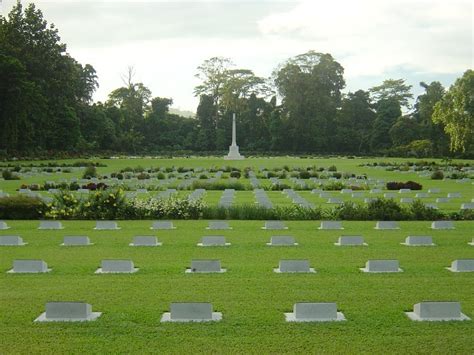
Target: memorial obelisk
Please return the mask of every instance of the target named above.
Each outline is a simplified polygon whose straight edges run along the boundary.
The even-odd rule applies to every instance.
[[[235,113],[233,114],[232,129],[232,142],[229,148],[229,152],[227,156],[223,156],[225,160],[243,160],[244,156],[240,155],[238,146],[236,143],[236,128]]]

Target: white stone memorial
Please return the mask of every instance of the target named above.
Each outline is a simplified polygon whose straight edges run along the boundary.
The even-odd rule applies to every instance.
[[[195,259],[191,261],[191,268],[186,269],[185,273],[222,273],[226,272],[226,269],[222,269],[220,260],[215,259],[209,260],[199,260]]]
[[[115,221],[96,221],[96,228],[95,226],[94,230],[117,230],[121,229]]]
[[[262,227],[262,229],[269,230],[285,230],[289,228],[287,227],[286,227],[282,221],[274,220],[276,221],[266,221],[264,227]]]
[[[461,193],[457,192],[452,192],[454,193],[448,193],[447,196],[449,198],[461,198]]]
[[[330,199],[329,197],[326,203],[329,204],[342,204],[343,202],[344,201],[340,198],[335,197],[331,197]]]
[[[435,202],[438,203],[448,203],[452,200],[450,198],[444,197],[439,197],[441,198],[436,198]]]
[[[457,259],[459,260],[454,260],[451,264],[451,266],[447,268],[449,270],[453,272],[474,272],[474,259]]]
[[[269,243],[265,243],[269,246],[297,246],[298,244],[297,242],[296,244],[294,237],[290,236],[272,236]]]
[[[153,236],[134,236],[132,243],[129,244],[129,246],[137,247],[142,246],[147,246],[152,247],[159,246],[163,245],[157,239],[157,237]]]
[[[285,317],[287,322],[319,322],[342,321],[346,320],[342,312],[337,312],[337,307],[336,303],[322,303],[303,302],[299,303],[295,303],[293,307],[293,313],[285,313]]]
[[[92,312],[92,308],[90,304],[85,303],[81,302],[48,302],[46,305],[46,312],[42,313],[39,317],[35,319],[35,322],[74,322],[93,321],[97,319],[103,313],[99,312]]]
[[[474,246],[474,237],[471,242],[468,242],[468,245]]]
[[[433,221],[431,225],[431,229],[447,230],[454,229],[455,229],[454,225],[452,221]]]
[[[393,221],[378,221],[376,224],[375,229],[382,230],[396,230],[400,229],[397,222]]]
[[[470,320],[470,318],[461,312],[461,306],[459,302],[454,302],[450,301],[446,302],[438,302],[428,301],[426,302],[421,302],[414,305],[413,312],[405,312],[410,319],[414,321],[459,321]]]
[[[401,194],[410,193],[411,191],[411,189],[407,189],[403,188],[405,189],[399,189],[399,193]]]
[[[90,241],[89,237],[85,236],[65,236],[63,239],[63,244],[62,242],[61,246],[84,246],[93,245]]]
[[[110,259],[108,260],[101,260],[101,267],[96,270],[95,274],[114,273],[135,273],[140,269],[135,268],[132,260],[126,260]]]
[[[204,247],[225,246],[229,246],[232,244],[226,242],[226,237],[224,236],[206,236],[202,237],[201,242],[196,245]]]
[[[210,221],[208,227],[206,227],[206,229],[211,230],[227,230],[232,229],[226,221]]]
[[[337,243],[333,243],[337,246],[367,246],[368,244],[364,242],[364,238],[361,236],[340,236]]]
[[[403,245],[410,246],[435,246],[435,245],[432,240],[432,236],[407,236],[404,242],[400,243]]]
[[[19,236],[10,235],[6,235],[4,236],[0,236],[0,246],[22,246],[27,244],[27,243],[23,241],[23,239]]]
[[[64,229],[61,222],[57,221],[40,221],[40,226],[37,228],[40,230],[59,230]]]
[[[240,155],[239,151],[239,147],[236,142],[236,128],[235,113],[233,114],[232,123],[232,142],[230,146],[229,147],[229,151],[228,155],[223,158],[226,160],[243,160],[244,156]]]
[[[430,194],[434,194],[441,193],[441,189],[439,188],[432,188],[428,190],[429,195]]]
[[[315,273],[316,271],[312,268],[310,268],[310,265],[309,260],[280,260],[278,268],[274,269],[274,272],[279,273]]]
[[[344,229],[341,221],[321,221],[320,226],[318,229],[323,230],[340,230]]]
[[[47,263],[42,260],[14,260],[13,265],[13,269],[9,270],[8,273],[46,273],[51,271],[52,270],[48,268]]]
[[[218,312],[213,312],[212,304],[209,303],[191,302],[189,303],[171,303],[170,308],[170,312],[165,312],[161,318],[161,322],[199,322],[218,321],[222,320],[222,313]]]
[[[176,229],[176,228],[171,221],[155,221],[154,223],[153,221],[152,227],[149,229],[156,230],[169,230]]]
[[[365,268],[360,268],[361,271],[368,273],[395,273],[404,271],[399,267],[399,261],[397,260],[367,260]]]
[[[461,205],[460,209],[463,210],[473,210],[474,208],[474,203],[472,202],[470,203],[465,203],[461,204]]]
[[[0,230],[6,230],[10,229],[10,228],[6,222],[4,221],[0,221]]]

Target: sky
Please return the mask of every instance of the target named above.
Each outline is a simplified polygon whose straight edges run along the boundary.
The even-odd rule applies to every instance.
[[[58,27],[62,42],[67,43],[67,51],[82,64],[90,63],[97,71],[100,86],[93,99],[104,102],[111,91],[123,85],[121,77],[131,65],[136,71],[134,80],[150,88],[154,96],[172,97],[174,108],[196,112],[198,100],[193,94],[193,88],[199,83],[195,76],[198,66],[205,60],[216,56],[229,57],[238,68],[252,69],[257,76],[268,77],[275,68],[289,58],[311,50],[331,54],[345,68],[346,92],[369,88],[390,78],[397,79],[402,78],[412,85],[414,96],[422,93],[419,82],[439,81],[448,88],[465,70],[474,68],[474,6],[470,0],[305,0],[298,1],[235,0],[170,0],[152,1],[112,0],[50,1],[33,1],[42,11],[46,20]],[[16,0],[0,0],[2,15],[9,13]]]

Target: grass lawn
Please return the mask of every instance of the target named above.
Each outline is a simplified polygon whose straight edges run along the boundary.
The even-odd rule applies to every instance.
[[[430,222],[400,222],[401,231],[379,231],[373,229],[375,222],[343,222],[345,231],[318,231],[319,222],[287,222],[288,231],[262,231],[263,221],[230,221],[233,231],[206,231],[207,221],[175,221],[176,230],[154,232],[164,246],[152,248],[135,248],[127,246],[134,235],[150,234],[151,221],[119,221],[121,231],[93,231],[94,221],[64,221],[65,229],[60,231],[37,231],[38,221],[9,221],[12,230],[1,231],[0,235],[20,235],[29,244],[22,247],[0,247],[0,353],[341,353],[455,353],[472,354],[474,350],[474,321],[458,322],[411,322],[403,312],[411,310],[414,304],[424,300],[459,301],[465,314],[474,319],[474,273],[452,273],[444,269],[455,259],[474,258],[474,247],[467,244],[474,237],[473,222],[455,222],[456,229],[447,231],[430,230]],[[37,324],[32,321],[43,311],[47,301],[85,301],[104,314],[97,321],[88,323],[61,323]],[[212,302],[215,311],[223,312],[223,321],[216,323],[160,324],[161,313],[169,311],[170,301],[193,301]],[[285,323],[283,313],[291,311],[294,303],[303,301],[336,302],[348,321],[337,323]],[[131,275],[95,275],[101,260],[108,258],[131,258],[140,271]],[[53,270],[50,274],[24,275],[6,274],[14,259],[44,259]],[[193,258],[219,258],[228,273],[192,275],[183,273]],[[397,274],[365,274],[359,271],[368,259],[398,259],[404,272]],[[317,274],[276,274],[271,271],[284,258],[309,259]],[[224,248],[200,248],[195,245],[203,235],[225,235],[232,246]],[[362,234],[369,245],[365,247],[337,247],[332,244],[343,234]],[[432,235],[437,247],[407,247],[399,244],[409,235]],[[59,247],[64,235],[88,235],[95,245],[84,247]],[[265,245],[271,235],[293,235],[300,245],[296,247],[269,247]]]

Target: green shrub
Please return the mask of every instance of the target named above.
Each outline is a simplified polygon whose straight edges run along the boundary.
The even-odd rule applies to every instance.
[[[239,179],[241,177],[241,173],[238,171],[234,171],[236,170],[232,171],[230,174],[230,178],[231,177]]]
[[[34,198],[26,196],[19,195],[15,196],[7,197],[0,198],[0,219],[38,219],[43,216],[46,210],[46,206],[43,201],[38,198]]]
[[[426,206],[422,201],[418,200],[414,200],[414,202],[410,204],[409,209],[410,219],[417,220],[439,220],[445,218],[445,214],[436,209]]]
[[[4,180],[20,180],[20,179],[17,175],[13,174],[10,170],[3,170],[2,172],[2,176]]]
[[[382,220],[380,221],[389,220],[399,220],[410,219],[401,206],[396,202],[392,199],[387,199],[379,198],[369,202],[367,208],[368,215],[368,219],[375,220]]]
[[[311,176],[310,172],[306,171],[301,171],[299,174],[299,178],[302,179],[309,179]]]
[[[431,179],[436,180],[442,180],[444,177],[444,173],[440,170],[435,170],[431,175]]]
[[[331,172],[335,172],[337,171],[337,167],[335,165],[331,165],[327,170]]]
[[[192,190],[201,188],[208,190],[218,190],[233,189],[242,191],[251,189],[250,185],[247,186],[240,182],[236,181],[206,181],[194,180],[191,186]]]
[[[97,177],[97,170],[95,166],[94,165],[91,165],[87,166],[83,174],[83,178],[86,179],[94,178]]]

